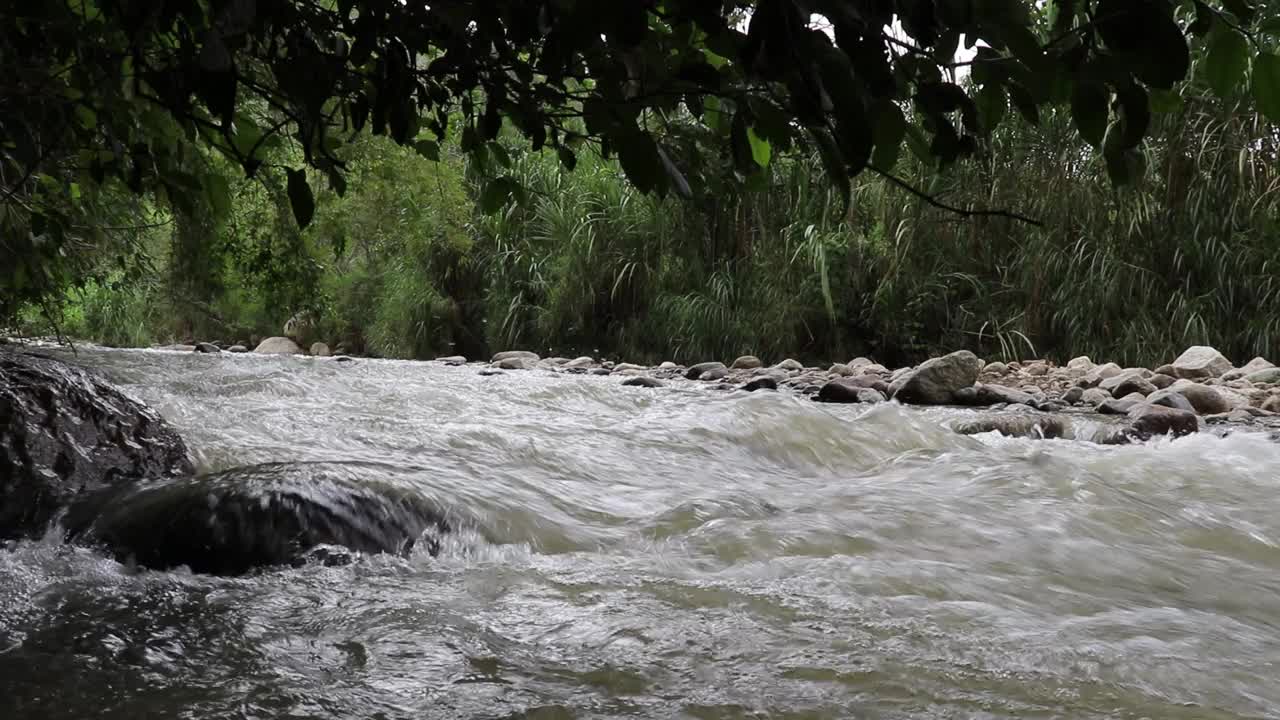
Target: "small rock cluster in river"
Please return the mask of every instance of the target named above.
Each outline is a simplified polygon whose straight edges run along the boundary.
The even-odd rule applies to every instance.
[[[512,351],[496,354],[486,370],[528,370],[622,376],[626,387],[667,388],[674,381],[688,381],[723,390],[788,390],[831,404],[872,404],[891,400],[914,405],[945,405],[1003,409],[1021,408],[1025,411],[961,422],[956,429],[968,433],[996,430],[1006,434],[1033,437],[1072,437],[1070,413],[1112,416],[1107,432],[1091,438],[1100,442],[1127,442],[1168,434],[1178,436],[1198,431],[1205,424],[1251,422],[1280,412],[1280,369],[1257,357],[1238,368],[1214,348],[1197,346],[1157,369],[1122,367],[1114,363],[1097,364],[1087,357],[1077,357],[1061,366],[1047,359],[985,363],[970,351],[960,351],[928,360],[915,367],[892,370],[863,356],[819,369],[788,358],[770,366],[754,355],[741,356],[728,363],[714,360],[683,366],[668,362],[656,367],[600,361],[590,357],[545,359],[532,352]],[[462,358],[441,358],[447,364],[459,364]]]

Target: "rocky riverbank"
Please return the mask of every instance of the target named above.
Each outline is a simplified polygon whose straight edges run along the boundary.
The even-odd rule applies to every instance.
[[[1280,369],[1260,356],[1237,366],[1212,347],[1194,346],[1166,364],[1151,368],[1125,367],[1080,356],[1061,366],[1043,358],[1018,362],[984,362],[969,351],[960,351],[913,366],[892,369],[863,357],[824,368],[805,365],[791,358],[770,365],[751,355],[728,362],[710,361],[684,366],[669,362],[654,366],[599,361],[591,357],[543,358],[529,351],[502,351],[486,362],[474,363],[482,374],[529,371],[600,375],[621,378],[624,387],[656,388],[695,384],[726,391],[783,390],[828,403],[865,404],[894,401],[910,405],[948,405],[988,409],[972,421],[957,423],[953,428],[961,433],[998,432],[1008,435],[1049,438],[1066,437],[1110,444],[1139,441],[1162,435],[1180,436],[1215,427],[1257,426],[1280,429]],[[452,356],[436,360],[451,365],[468,365],[467,358]]]

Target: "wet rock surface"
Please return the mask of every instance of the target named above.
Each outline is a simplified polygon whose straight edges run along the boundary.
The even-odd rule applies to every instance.
[[[188,474],[193,470],[187,447],[180,436],[155,412],[91,372],[67,364],[62,361],[33,354],[0,352],[0,538],[28,537],[41,534],[59,512],[80,497],[103,490],[129,486],[141,480]]]

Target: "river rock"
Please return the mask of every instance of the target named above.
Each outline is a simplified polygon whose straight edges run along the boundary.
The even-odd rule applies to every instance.
[[[478,375],[484,377],[488,377],[499,376],[505,374],[503,371],[497,369],[489,368],[478,370]]]
[[[984,406],[999,404],[1009,404],[1033,406],[1037,403],[1036,398],[1027,392],[995,384],[981,384],[974,386],[974,399],[973,404]]]
[[[1083,388],[1076,386],[1068,389],[1062,394],[1061,401],[1069,405],[1074,405],[1080,403],[1083,399],[1085,390]]]
[[[764,376],[753,379],[741,387],[748,392],[753,392],[761,390],[778,390],[778,382],[774,377]]]
[[[718,366],[707,369],[698,376],[698,380],[703,381],[714,381],[721,380],[728,376],[729,370],[722,364],[718,364]]]
[[[437,359],[435,360],[449,366],[461,366],[466,364],[467,360],[464,356],[458,355],[453,355],[435,358]]]
[[[995,431],[1009,437],[1021,437],[1039,439],[1052,439],[1066,436],[1068,425],[1061,416],[1024,413],[1010,413],[963,421],[953,426],[953,430],[961,434],[970,435]]]
[[[1096,406],[1112,398],[1110,393],[1097,387],[1084,389],[1082,395],[1081,402],[1087,405]]]
[[[996,361],[996,362],[987,363],[982,372],[985,374],[992,374],[1001,375],[1008,372],[1008,367],[1005,363]]]
[[[1155,392],[1148,396],[1147,402],[1151,404],[1158,405],[1191,412],[1195,412],[1195,408],[1187,398],[1182,393],[1167,389],[1163,389]]]
[[[953,402],[953,395],[959,389],[972,387],[976,381],[982,367],[982,361],[971,352],[963,350],[924,362],[913,371],[893,382],[891,386],[891,397],[905,403],[941,405]]]
[[[1207,346],[1193,346],[1189,348],[1172,363],[1173,375],[1178,378],[1190,379],[1203,378],[1216,378],[1233,369],[1230,361],[1214,348]]]
[[[889,370],[883,364],[873,363],[868,365],[858,366],[855,371],[864,374],[870,374],[885,375],[889,374]]]
[[[1153,373],[1148,380],[1152,385],[1158,389],[1164,389],[1169,387],[1177,380],[1173,377],[1168,375],[1157,373]]]
[[[620,364],[613,365],[609,368],[612,372],[621,374],[626,373],[648,372],[648,368],[642,365],[631,363],[618,363]]]
[[[1243,379],[1252,374],[1265,370],[1271,369],[1277,367],[1273,364],[1260,356],[1254,358],[1240,368],[1232,370],[1224,374],[1221,379],[1225,381],[1231,381]]]
[[[156,348],[160,350],[191,353],[196,351],[197,347],[195,345],[187,344],[171,344]]]
[[[595,364],[594,358],[587,356],[580,356],[567,362],[562,366],[568,369],[583,369],[591,367]]]
[[[742,369],[746,370],[759,368],[763,367],[763,363],[758,357],[751,355],[747,355],[736,358],[731,365],[731,369]]]
[[[271,337],[263,340],[259,344],[254,350],[255,353],[264,354],[288,354],[293,355],[302,354],[301,348],[292,340],[286,337]]]
[[[329,357],[331,353],[329,346],[322,342],[316,342],[311,345],[309,354],[314,357]]]
[[[504,351],[496,353],[490,360],[494,363],[499,363],[506,359],[517,358],[528,361],[532,364],[537,362],[542,358],[538,354],[530,351],[516,350]]]
[[[207,342],[200,342],[195,345],[194,350],[195,353],[213,354],[220,353],[222,350],[215,344]]]
[[[600,376],[607,376],[613,374],[612,370],[608,368],[601,367],[589,370],[589,375]]]
[[[495,367],[504,370],[525,370],[534,368],[539,360],[528,358],[530,357],[523,355],[514,355],[502,358],[494,363]]]
[[[1262,401],[1259,408],[1265,411],[1273,413],[1280,413],[1280,395],[1272,394]]]
[[[1134,407],[1129,413],[1131,435],[1144,440],[1157,436],[1170,435],[1178,437],[1198,432],[1199,425],[1197,416],[1192,412],[1146,403]]]
[[[1244,378],[1254,384],[1272,384],[1280,382],[1280,368],[1271,368],[1269,369],[1264,369],[1251,373]]]
[[[846,377],[854,375],[854,371],[849,365],[838,363],[831,366],[828,371],[830,375],[842,377]]]
[[[230,346],[227,350],[227,352],[237,354],[241,354],[249,352],[248,348],[244,345],[240,344]]]
[[[660,388],[666,386],[666,383],[658,379],[646,376],[636,376],[624,380],[621,384],[627,387]]]
[[[695,364],[687,369],[685,375],[686,379],[693,380],[697,380],[705,373],[711,370],[724,370],[727,376],[727,367],[721,362],[712,361]]]
[[[1087,356],[1079,356],[1068,361],[1067,366],[1068,369],[1087,373],[1095,368],[1095,363]]]
[[[340,465],[278,463],[246,467],[207,476],[145,484],[113,494],[98,508],[75,508],[68,516],[73,539],[105,547],[121,560],[131,560],[144,567],[159,570],[185,566],[198,573],[236,576],[258,568],[293,564],[316,546],[336,545],[361,553],[407,554],[417,546],[434,555],[439,549],[439,536],[453,529],[443,512],[409,488],[392,485]]]
[[[1047,362],[1043,360],[1036,360],[1024,362],[1022,370],[1025,374],[1032,376],[1044,376],[1049,374],[1049,366]]]
[[[1111,391],[1113,395],[1121,397],[1135,393],[1146,397],[1157,390],[1156,386],[1138,374],[1137,373],[1124,375],[1120,380],[1111,387],[1106,387],[1106,383],[1111,381],[1104,381],[1103,387]]]
[[[777,363],[773,368],[789,372],[796,371],[800,371],[804,369],[804,366],[799,362],[793,359],[789,358]]]
[[[1186,380],[1180,380],[1169,387],[1167,391],[1181,394],[1188,400],[1198,413],[1207,415],[1220,413],[1229,411],[1233,405],[1228,400],[1226,396],[1217,389]]]
[[[1100,414],[1119,415],[1124,415],[1128,414],[1130,410],[1144,402],[1144,398],[1139,397],[1111,398],[1106,400],[1097,406],[1095,410]]]
[[[862,381],[865,375],[853,378],[839,378],[830,381],[821,386],[817,393],[817,400],[821,402],[846,404],[872,401],[876,402],[884,400],[884,395]],[[871,390],[874,395],[860,391]]]
[[[44,356],[0,352],[0,539],[40,536],[59,512],[85,495],[113,488],[128,487],[141,480],[190,474],[194,470],[184,440],[156,413],[93,373]]]
[[[1077,381],[1077,385],[1084,388],[1093,388],[1098,386],[1105,380],[1121,374],[1122,370],[1119,366],[1114,363],[1108,363],[1095,367],[1089,371]]]
[[[668,370],[675,369],[679,367],[675,362],[671,361],[664,361],[658,366],[660,370]]]

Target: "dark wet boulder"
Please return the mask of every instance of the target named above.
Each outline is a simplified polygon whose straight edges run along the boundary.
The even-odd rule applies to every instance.
[[[205,342],[196,343],[194,352],[198,353],[213,354],[219,353],[223,350],[219,346],[213,343]]]
[[[131,486],[140,480],[189,474],[194,471],[185,442],[158,414],[94,374],[52,358],[22,353],[0,353],[0,539],[41,535],[55,516],[77,498],[104,490]]]
[[[1130,426],[1129,434],[1136,439],[1146,440],[1152,437],[1168,435],[1179,437],[1195,433],[1199,430],[1198,418],[1194,412],[1150,404],[1142,404],[1132,409],[1129,413]]]
[[[317,547],[337,546],[361,553],[407,554],[417,546],[433,555],[438,552],[440,535],[453,527],[442,511],[413,489],[378,479],[378,473],[365,467],[317,463],[280,463],[246,467],[204,476],[134,486],[73,508],[66,521],[73,541],[101,547],[123,561],[158,570],[185,566],[198,573],[237,575],[257,569],[298,563]]]
[[[1009,413],[964,421],[956,424],[953,428],[958,433],[967,435],[994,432],[1010,437],[1018,437],[1038,439],[1049,439],[1062,438],[1068,434],[1068,425],[1064,418],[1058,416],[1027,413]]]
[[[885,400],[885,394],[876,388],[876,382],[880,387],[886,384],[881,380],[863,376],[855,378],[838,378],[827,382],[817,391],[817,400],[821,402],[849,404],[854,403],[881,402]]]
[[[776,379],[768,376],[764,376],[752,380],[743,385],[742,389],[748,392],[753,392],[761,390],[778,390],[778,383]]]
[[[624,380],[621,384],[628,387],[659,388],[665,387],[665,383],[658,379],[646,376],[636,376]]]

